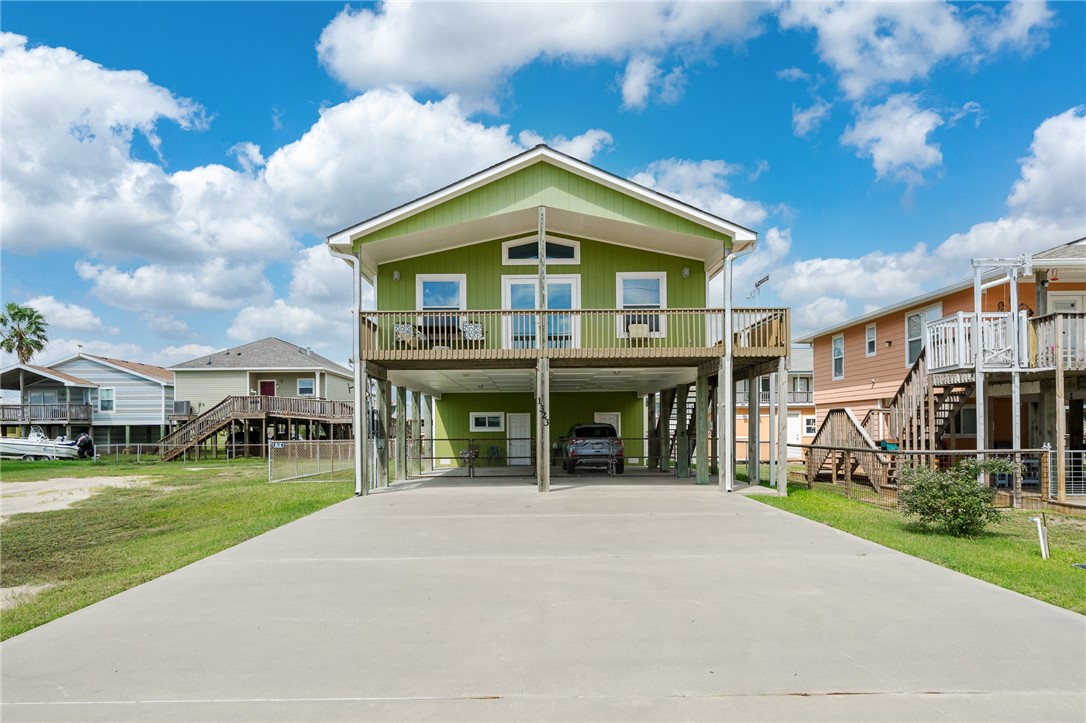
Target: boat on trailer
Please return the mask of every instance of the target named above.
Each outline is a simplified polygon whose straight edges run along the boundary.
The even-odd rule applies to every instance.
[[[52,440],[46,436],[40,427],[34,425],[26,438],[16,438],[0,437],[0,458],[33,460],[58,459],[75,459],[82,456],[78,440],[68,440],[64,435]]]

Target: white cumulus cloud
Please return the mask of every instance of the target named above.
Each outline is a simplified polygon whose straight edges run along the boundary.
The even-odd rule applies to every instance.
[[[813,29],[817,34],[817,47],[820,58],[837,72],[842,90],[850,99],[861,99],[869,93],[890,84],[925,79],[938,63],[959,59],[968,64],[978,62],[1005,47],[1027,52],[1046,41],[1044,30],[1050,23],[1052,14],[1044,2],[1012,2],[999,14],[980,4],[968,6],[945,2],[791,2],[780,10],[779,17],[782,28]]]
[[[317,47],[320,60],[332,75],[356,90],[395,86],[413,91],[426,90],[459,94],[469,108],[492,107],[494,92],[503,86],[514,71],[538,59],[569,63],[624,62],[638,56],[659,58],[666,52],[693,59],[724,43],[741,42],[762,32],[759,18],[770,6],[760,3],[694,3],[672,2],[607,3],[558,3],[526,1],[513,3],[442,3],[384,2],[371,9],[344,9],[323,31]],[[623,88],[623,100],[645,100],[647,65],[629,72],[629,93]],[[486,38],[485,52],[480,52],[480,38]]]
[[[33,307],[45,318],[50,330],[66,330],[79,331],[85,333],[93,333],[97,332],[115,335],[119,333],[119,329],[105,325],[100,318],[85,306],[63,302],[50,295],[31,298],[23,305]]]
[[[878,178],[892,177],[916,185],[923,182],[923,172],[942,163],[942,155],[938,146],[929,143],[928,136],[943,123],[942,117],[933,110],[919,108],[915,95],[899,94],[890,97],[885,103],[872,107],[860,107],[855,121],[840,138],[841,143],[857,147],[859,156],[871,158]]]
[[[719,160],[699,160],[667,159],[654,162],[642,171],[634,175],[632,181],[677,198],[720,217],[747,227],[755,228],[766,219],[768,212],[762,204],[736,197],[727,192],[727,177],[743,171],[743,166]]]

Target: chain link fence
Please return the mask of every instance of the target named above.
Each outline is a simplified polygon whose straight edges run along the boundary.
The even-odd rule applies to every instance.
[[[273,483],[295,481],[329,481],[354,482],[354,440],[321,441],[293,440],[279,441],[273,440],[268,443],[268,481]]]

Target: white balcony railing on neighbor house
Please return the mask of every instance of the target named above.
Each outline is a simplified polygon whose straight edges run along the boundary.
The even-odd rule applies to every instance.
[[[705,359],[721,356],[724,312],[720,309],[642,309],[602,310],[598,309],[556,310],[371,311],[364,314],[360,327],[360,359],[378,361],[503,360],[547,358],[602,359],[630,358]],[[747,308],[733,310],[732,321],[735,355],[757,357],[787,355],[790,335],[788,309],[775,308]]]
[[[986,312],[981,314],[980,325],[981,368],[985,371],[1002,371],[1015,368],[1015,346],[1018,350],[1018,361],[1021,368],[1032,369],[1050,369],[1056,366],[1056,351],[1059,347],[1065,369],[1086,369],[1086,313],[1062,313],[1030,318],[1023,312],[1018,312],[1018,337],[1017,346],[1013,337],[1013,312]],[[973,335],[974,315],[967,312],[959,312],[955,315],[926,324],[926,346],[929,372],[933,373],[974,369]]]

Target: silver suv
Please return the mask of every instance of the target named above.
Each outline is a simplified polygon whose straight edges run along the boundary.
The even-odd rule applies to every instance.
[[[564,470],[570,474],[575,474],[577,467],[586,466],[602,467],[621,475],[624,470],[624,446],[613,425],[602,423],[581,423],[572,426],[562,444],[562,461]]]

